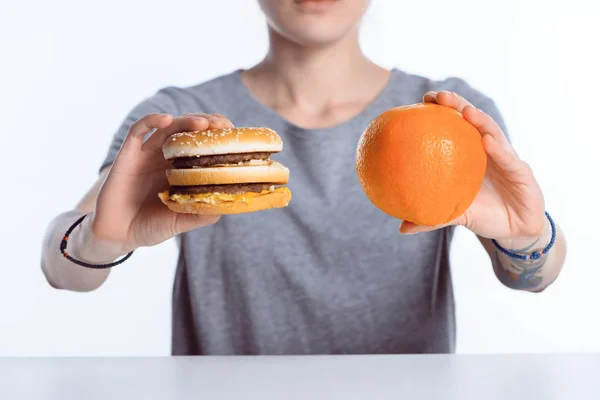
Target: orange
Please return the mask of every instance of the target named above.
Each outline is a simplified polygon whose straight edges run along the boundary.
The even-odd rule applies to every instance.
[[[357,147],[356,162],[357,173],[361,186],[372,203],[386,213],[400,219],[422,225],[433,226],[449,222],[463,214],[473,202],[482,184],[486,168],[487,157],[483,148],[481,133],[457,111],[451,108],[429,103],[419,103],[412,105],[393,108],[383,113],[373,120],[362,135]]]

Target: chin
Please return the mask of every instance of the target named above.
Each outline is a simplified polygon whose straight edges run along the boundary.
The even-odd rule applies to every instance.
[[[268,21],[270,28],[290,41],[303,46],[322,46],[341,40],[357,28],[370,3],[368,0],[259,0],[260,5]]]
[[[287,29],[277,29],[273,27],[277,32],[279,34],[291,42],[292,42],[303,47],[319,47],[338,42],[347,36],[351,32],[353,27],[351,26],[344,30],[340,30],[332,29],[331,25],[325,24],[324,25],[316,24],[310,26],[304,25],[296,27],[292,27],[288,26]]]

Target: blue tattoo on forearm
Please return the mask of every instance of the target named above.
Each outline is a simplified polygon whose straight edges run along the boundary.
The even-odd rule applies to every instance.
[[[526,260],[508,259],[503,262],[509,264],[505,266],[501,260],[501,253],[495,249],[494,258],[494,264],[498,276],[502,283],[511,288],[521,290],[536,289],[542,282],[543,278],[537,275],[543,267],[546,261],[545,257],[535,260]],[[521,253],[526,252],[532,248],[538,241],[522,249],[510,250],[516,253]]]

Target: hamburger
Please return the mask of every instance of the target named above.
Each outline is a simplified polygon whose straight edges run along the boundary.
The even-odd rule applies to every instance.
[[[268,128],[244,127],[242,128],[212,129],[205,131],[181,132],[170,136],[164,144],[162,149],[165,159],[172,162],[172,168],[166,171],[169,189],[159,193],[159,197],[168,208],[176,212],[210,215],[237,214],[288,206],[292,194],[285,185],[289,178],[289,170],[278,162],[271,160],[271,155],[282,150],[283,142],[276,132]]]

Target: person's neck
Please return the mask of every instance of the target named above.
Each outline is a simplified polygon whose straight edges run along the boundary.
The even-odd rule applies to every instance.
[[[366,105],[383,89],[389,78],[389,72],[368,60],[360,49],[357,29],[336,43],[320,47],[304,47],[290,41],[270,29],[270,49],[265,59],[259,64],[243,73],[243,80],[256,97],[268,106],[280,111],[291,108],[299,108],[310,114],[319,114],[327,110],[351,104]]]

